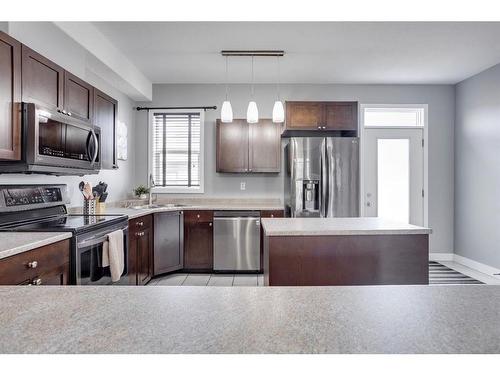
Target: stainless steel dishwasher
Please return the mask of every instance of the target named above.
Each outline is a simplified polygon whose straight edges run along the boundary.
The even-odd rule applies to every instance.
[[[214,271],[259,271],[260,267],[260,232],[261,228],[259,211],[216,211],[214,214]]]

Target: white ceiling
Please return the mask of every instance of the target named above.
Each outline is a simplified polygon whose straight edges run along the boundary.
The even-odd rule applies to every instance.
[[[286,54],[281,60],[281,81],[285,83],[346,83],[387,84],[454,84],[500,62],[500,22],[490,23],[455,23],[439,22],[435,23],[337,22],[274,22],[268,23],[248,22],[95,22],[96,27],[113,43],[154,83],[221,83],[225,81],[224,58],[219,54],[222,49],[284,49]],[[249,83],[251,75],[251,58],[229,58],[229,83]],[[275,83],[277,69],[276,58],[255,58],[255,83]]]

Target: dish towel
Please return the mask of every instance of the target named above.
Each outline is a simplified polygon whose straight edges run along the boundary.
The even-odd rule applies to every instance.
[[[108,234],[108,239],[103,245],[103,250],[102,263],[103,267],[109,266],[111,275],[112,282],[118,282],[124,270],[124,236],[122,230],[118,230]]]

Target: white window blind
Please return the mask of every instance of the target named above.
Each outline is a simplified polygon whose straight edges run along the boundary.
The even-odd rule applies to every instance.
[[[364,107],[364,126],[369,127],[424,127],[424,108],[410,107],[411,108],[399,107],[394,108],[386,107]]]
[[[165,112],[153,113],[152,130],[152,171],[154,182],[157,187],[200,187],[200,159],[201,127],[200,112],[188,113]]]

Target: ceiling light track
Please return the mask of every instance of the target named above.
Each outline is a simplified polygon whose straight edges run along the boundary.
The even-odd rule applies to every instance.
[[[222,50],[221,53],[222,56],[235,57],[235,56],[250,57],[282,57],[286,53],[282,50]]]

